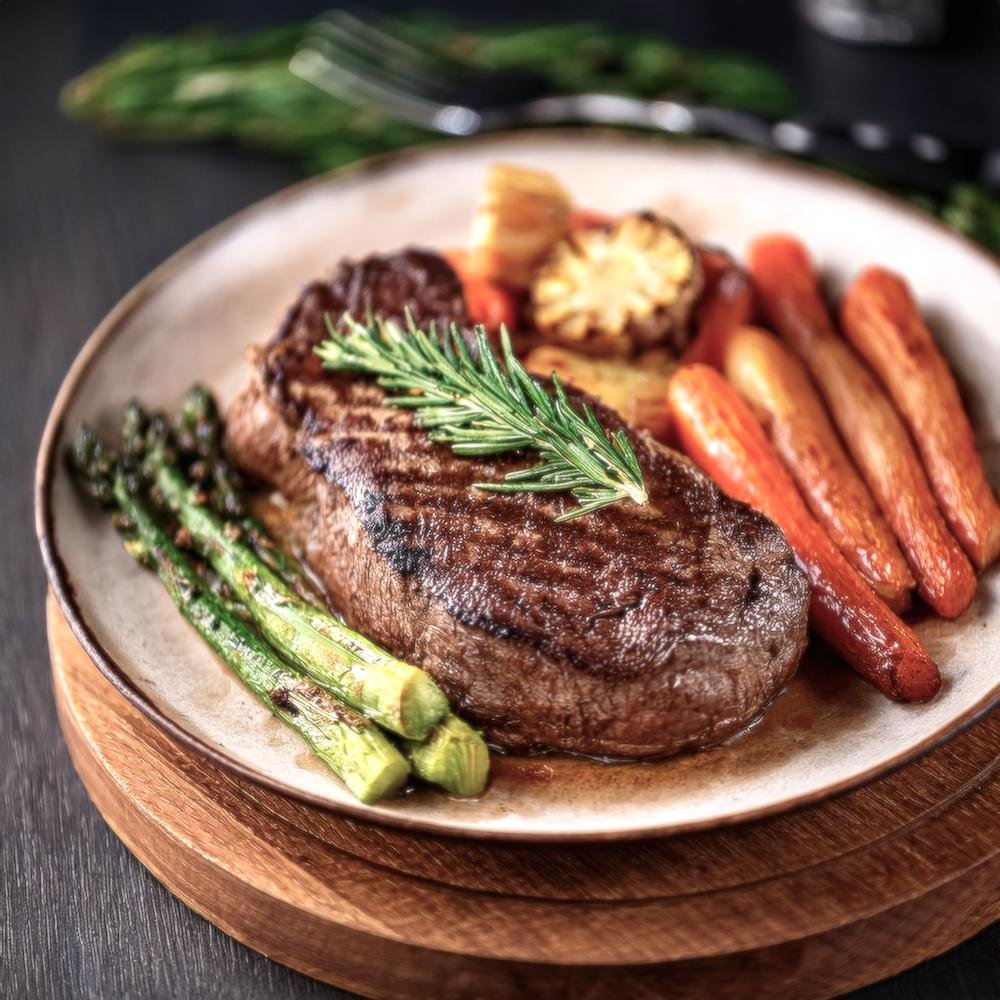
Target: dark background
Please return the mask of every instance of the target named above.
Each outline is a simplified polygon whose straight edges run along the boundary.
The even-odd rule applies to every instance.
[[[44,578],[31,529],[31,470],[42,424],[61,379],[87,334],[131,285],[178,247],[222,218],[298,178],[292,163],[224,147],[148,148],[110,145],[60,118],[55,102],[59,85],[135,32],[178,29],[201,20],[245,29],[309,16],[317,3],[238,0],[160,4],[0,2],[0,371],[2,378],[0,452],[0,645],[0,860],[3,883],[0,920],[0,996],[15,998],[318,998],[344,995],[286,970],[233,942],[172,898],[118,843],[85,797],[61,741],[51,700],[43,618]],[[610,14],[623,25],[660,27],[681,43],[750,49],[789,73],[805,107],[830,114],[878,120],[899,129],[935,131],[949,138],[1000,143],[1000,3],[954,2],[954,25],[945,47],[920,53],[849,49],[817,37],[795,19],[791,3],[778,0],[600,4],[485,0],[441,6],[516,19],[565,11],[570,16]],[[975,1000],[997,995],[1000,937],[996,926],[950,954],[856,995],[871,1000],[943,996]],[[380,3],[387,10],[414,5]]]

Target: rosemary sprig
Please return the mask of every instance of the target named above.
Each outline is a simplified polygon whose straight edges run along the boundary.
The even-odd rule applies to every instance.
[[[476,488],[501,493],[538,492],[570,492],[579,505],[557,517],[557,521],[568,521],[629,497],[640,505],[648,502],[643,475],[625,432],[607,433],[587,404],[577,413],[554,372],[548,386],[528,373],[514,355],[506,329],[501,329],[501,365],[482,327],[475,332],[475,359],[457,327],[442,336],[432,327],[422,331],[408,318],[408,333],[394,323],[377,320],[365,325],[345,316],[343,332],[326,316],[329,337],[315,350],[327,369],[360,372],[375,376],[379,385],[394,392],[386,398],[387,404],[411,409],[432,440],[449,445],[458,456],[487,456],[525,449],[537,451],[542,458],[536,465],[508,473],[502,482],[475,483]]]

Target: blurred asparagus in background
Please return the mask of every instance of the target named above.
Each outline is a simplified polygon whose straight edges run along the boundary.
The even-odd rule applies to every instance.
[[[321,172],[363,157],[439,137],[371,110],[352,107],[292,75],[287,65],[304,31],[304,25],[292,25],[234,37],[210,28],[197,28],[179,34],[137,38],[65,86],[60,99],[64,112],[116,138],[146,141],[193,141],[223,138],[296,158],[308,172]],[[755,60],[736,54],[686,50],[651,34],[613,30],[590,21],[468,32],[434,12],[398,19],[394,26],[419,36],[422,46],[431,41],[442,60],[488,69],[527,69],[547,75],[553,93],[614,92],[644,97],[672,96],[776,116],[795,110],[791,91],[781,75]],[[972,184],[958,184],[944,200],[909,191],[900,192],[992,250],[1000,253],[1000,199]]]
[[[940,200],[917,193],[911,193],[910,198],[914,203],[939,216],[951,227],[969,236],[996,254],[1000,254],[1000,198],[984,188],[971,183],[955,184],[946,198]]]
[[[326,170],[370,154],[423,141],[431,134],[341,102],[293,75],[287,67],[305,28],[300,24],[233,38],[207,27],[175,35],[138,38],[66,86],[61,97],[64,111],[116,137],[171,141],[228,137],[249,145],[297,156],[308,170]],[[576,23],[473,34],[460,31],[437,15],[425,13],[396,22],[397,27],[431,41],[443,60],[489,69],[529,68],[548,75],[553,92],[615,91],[649,96],[669,92],[771,114],[782,114],[791,107],[791,96],[783,80],[765,66],[738,56],[684,52],[666,41],[628,33],[613,33],[594,23]]]

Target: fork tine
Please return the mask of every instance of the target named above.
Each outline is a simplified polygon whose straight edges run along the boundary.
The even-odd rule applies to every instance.
[[[391,78],[409,91],[417,91],[426,97],[436,97],[450,104],[461,91],[460,83],[430,53],[399,39],[392,34],[370,24],[346,10],[335,10],[321,18],[314,26],[315,34],[336,45],[342,54],[349,55],[356,61],[366,60],[376,75]]]
[[[373,60],[372,54],[357,46],[352,39],[343,37],[338,31],[329,28],[322,32],[308,36],[303,47],[310,47],[326,61],[337,67],[399,92],[416,93],[422,96],[423,88],[405,74],[391,70]]]
[[[435,104],[448,103],[449,95],[432,94],[418,81],[402,72],[398,72],[387,66],[373,61],[370,54],[358,49],[352,42],[335,33],[326,32],[309,38],[309,43],[320,56],[343,73],[348,73],[357,78],[356,90],[377,91],[384,96],[391,94],[403,97],[410,97]]]
[[[312,23],[303,42],[289,66],[297,75],[348,101],[365,101],[404,121],[451,135],[470,135],[486,126],[497,127],[513,121],[511,108],[540,97],[548,86],[540,74],[489,71],[464,65],[435,50],[432,39],[425,46],[404,37],[379,15],[354,8],[330,11]]]
[[[350,31],[380,52],[389,52],[415,65],[424,64],[429,69],[433,69],[432,62],[434,58],[430,52],[401,37],[385,27],[385,16],[363,8],[355,6],[350,9],[342,9],[330,12],[329,17],[346,30]]]
[[[336,96],[351,102],[362,101],[374,105],[394,117],[425,128],[454,135],[469,135],[478,130],[482,120],[475,110],[463,106],[426,98],[374,71],[371,64],[357,58],[353,51],[335,43],[328,37],[309,36],[292,58],[288,67],[293,73]]]

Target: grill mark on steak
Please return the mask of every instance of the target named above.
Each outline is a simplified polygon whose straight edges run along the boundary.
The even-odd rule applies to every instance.
[[[687,460],[626,427],[644,474],[651,502],[644,508],[625,500],[568,523],[553,522],[574,501],[556,494],[497,495],[472,488],[475,481],[496,481],[534,457],[460,458],[419,431],[410,412],[385,406],[383,392],[368,379],[322,372],[311,350],[324,336],[323,314],[370,308],[397,318],[408,303],[419,322],[466,321],[459,284],[449,266],[432,253],[408,251],[340,267],[329,282],[309,286],[258,364],[257,376],[234,405],[228,425],[229,447],[240,465],[281,489],[300,515],[309,558],[349,623],[398,655],[421,663],[438,679],[455,705],[505,746],[553,746],[592,753],[642,756],[715,743],[757,715],[791,675],[804,645],[808,586],[778,528],[763,516],[727,498]],[[612,430],[625,426],[610,410],[589,399],[600,421]]]

